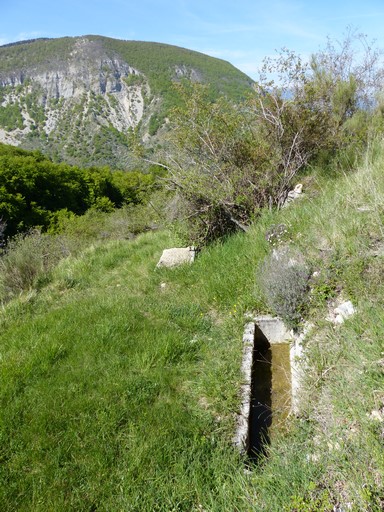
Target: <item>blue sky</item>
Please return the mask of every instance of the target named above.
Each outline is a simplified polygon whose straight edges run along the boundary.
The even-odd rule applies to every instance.
[[[366,34],[370,40],[375,38],[378,46],[384,48],[384,0],[177,0],[63,0],[56,2],[49,0],[0,0],[0,44],[38,37],[56,37],[95,34],[118,38],[162,42],[195,50],[227,60],[255,79],[264,56],[276,55],[276,50],[285,47],[294,50],[305,57],[323,47],[328,35],[333,39],[342,39],[348,25]]]

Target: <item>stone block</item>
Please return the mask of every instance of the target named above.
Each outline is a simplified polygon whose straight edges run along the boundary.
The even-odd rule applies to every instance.
[[[162,254],[158,263],[157,262],[157,267],[173,267],[181,265],[187,263],[193,263],[195,256],[195,247],[188,247],[186,248],[177,248],[165,249]]]

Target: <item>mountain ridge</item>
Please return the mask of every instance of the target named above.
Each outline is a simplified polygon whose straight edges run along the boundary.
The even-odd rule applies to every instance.
[[[171,84],[184,80],[209,84],[212,88],[214,97],[224,94],[236,101],[244,97],[253,84],[252,80],[229,63],[194,51],[162,43],[117,40],[100,36],[88,35],[53,39],[38,39],[0,47],[0,141],[28,149],[40,149],[56,160],[85,165],[110,165],[114,167],[129,167],[133,160],[128,134],[133,130],[147,143],[153,139],[160,127],[164,125],[168,112],[178,101]]]

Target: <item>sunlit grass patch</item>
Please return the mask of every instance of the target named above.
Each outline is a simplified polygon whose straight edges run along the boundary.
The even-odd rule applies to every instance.
[[[384,189],[380,154],[364,168],[327,185],[319,179],[320,194],[312,199],[309,190],[301,202],[279,212],[265,212],[248,233],[235,235],[200,252],[194,264],[172,269],[156,269],[162,250],[176,243],[170,232],[149,232],[133,240],[97,241],[50,269],[50,278],[37,288],[28,289],[2,307],[0,316],[1,484],[3,510],[45,510],[220,511],[330,510],[339,503],[357,511],[379,511],[382,504],[383,474],[381,411],[383,407],[383,259],[375,253],[381,240]],[[265,236],[272,225],[286,224],[285,244],[296,247],[319,275],[317,281],[312,281],[305,318],[314,324],[313,332],[306,342],[307,365],[301,414],[290,418],[285,428],[275,436],[263,464],[249,473],[231,443],[239,404],[242,335],[246,311],[268,312],[257,278],[257,270],[273,248]],[[358,313],[337,328],[324,320],[330,302],[339,296],[351,299]],[[371,194],[359,196],[362,181],[372,185]],[[371,209],[360,212],[355,209],[363,204]]]

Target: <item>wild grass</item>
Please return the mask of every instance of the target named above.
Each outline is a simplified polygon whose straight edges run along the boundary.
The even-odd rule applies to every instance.
[[[200,294],[206,258],[202,257],[195,269],[190,267],[172,272],[154,270],[162,247],[170,243],[169,235],[149,233],[134,241],[121,241],[89,248],[80,257],[62,261],[45,291],[24,303],[23,321],[19,322],[22,304],[12,322],[12,303],[4,310],[2,336],[2,414],[3,426],[2,459],[4,463],[2,486],[4,510],[89,510],[98,508],[113,510],[170,510],[178,503],[179,510],[193,510],[200,501],[224,502],[225,491],[219,482],[238,465],[238,458],[228,442],[233,428],[233,412],[236,408],[239,359],[240,352],[237,348],[242,335],[229,320],[220,325],[221,307],[215,312],[209,301],[212,290],[207,288]],[[229,297],[219,297],[219,286],[215,291],[219,299],[229,301]]]
[[[38,229],[32,230],[25,234],[16,235],[13,239],[9,241],[3,255],[0,259],[0,300],[6,301],[26,290],[37,286],[40,279],[44,281],[48,278],[50,272],[57,264],[62,259],[68,256],[71,251],[71,243],[63,237],[44,235]]]
[[[382,258],[384,186],[384,149],[374,146],[359,170],[327,183],[320,177],[307,186],[303,199],[279,212],[266,212],[246,235],[236,235],[201,252],[194,264],[171,270],[154,268],[162,250],[176,242],[168,231],[148,232],[132,240],[95,240],[76,255],[61,260],[38,290],[30,288],[4,306],[0,315],[1,470],[0,475],[1,508],[5,511],[127,510],[132,511],[329,511],[335,509],[374,512],[383,508],[383,424],[379,416],[384,412],[383,377],[384,340]],[[243,461],[231,445],[239,399],[242,330],[246,311],[266,313],[266,303],[256,279],[257,269],[272,248],[265,237],[272,225],[287,225],[285,243],[300,251],[312,268],[320,273],[313,283],[306,315],[315,326],[306,341],[306,368],[300,416],[290,418],[287,429],[275,437],[263,464],[246,473]],[[337,328],[324,321],[329,303],[339,297],[352,300],[358,313]]]

